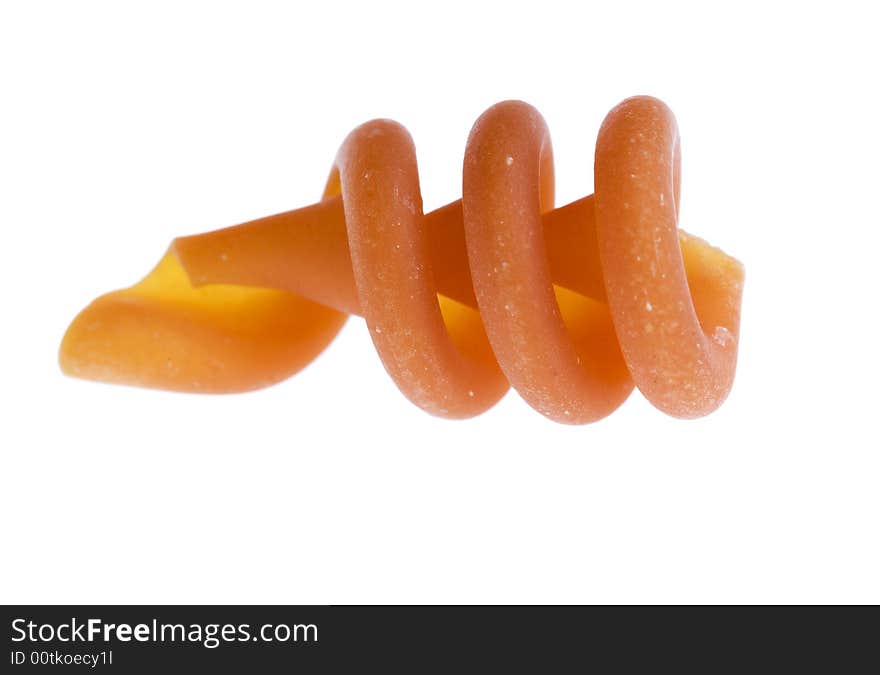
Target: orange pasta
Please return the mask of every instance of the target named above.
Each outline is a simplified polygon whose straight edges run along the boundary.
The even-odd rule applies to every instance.
[[[62,342],[60,359],[64,372],[86,378],[176,390],[218,393],[244,391],[282,380],[308,364],[333,338],[349,313],[364,316],[383,365],[403,393],[423,410],[445,417],[469,417],[487,410],[512,386],[532,407],[553,420],[570,423],[593,422],[618,408],[635,385],[658,409],[680,418],[709,414],[725,399],[732,385],[737,355],[743,268],[736,260],[677,229],[680,154],[677,125],[670,110],[657,99],[636,96],[610,111],[598,135],[595,160],[595,194],[554,210],[552,149],[545,122],[533,107],[513,100],[492,106],[474,125],[465,150],[462,199],[423,215],[414,144],[405,129],[394,121],[374,120],[355,129],[340,148],[323,199],[312,206],[217,231],[175,240],[158,266],[140,284],[98,298],[74,320]]]

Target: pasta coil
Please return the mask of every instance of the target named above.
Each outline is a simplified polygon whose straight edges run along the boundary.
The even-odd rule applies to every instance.
[[[136,286],[101,297],[74,320],[62,344],[61,363],[66,372],[84,377],[186,391],[224,392],[248,390],[284,379],[314,358],[331,341],[349,313],[363,315],[382,363],[402,393],[425,411],[445,417],[469,417],[487,410],[512,386],[533,408],[553,420],[569,423],[592,423],[618,408],[635,385],[659,410],[678,417],[696,417],[716,410],[731,389],[736,365],[743,272],[739,262],[677,228],[680,181],[680,144],[675,118],[664,103],[646,96],[626,100],[609,113],[599,131],[595,156],[595,194],[555,210],[552,147],[545,121],[533,107],[518,101],[499,102],[476,121],[465,148],[462,199],[424,215],[413,140],[399,123],[376,119],[353,130],[339,150],[323,199],[313,206],[201,235],[177,239],[155,271]]]

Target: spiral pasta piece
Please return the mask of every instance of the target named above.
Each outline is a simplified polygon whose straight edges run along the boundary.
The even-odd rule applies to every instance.
[[[186,391],[229,392],[251,389],[284,379],[308,363],[331,341],[349,313],[364,316],[384,367],[406,397],[431,414],[456,418],[478,415],[499,400],[511,384],[533,408],[555,421],[586,424],[616,410],[635,385],[658,409],[677,417],[697,417],[718,408],[731,388],[736,364],[743,268],[736,260],[677,229],[680,176],[679,136],[673,114],[661,101],[637,96],[612,109],[599,132],[595,160],[596,193],[555,210],[552,150],[546,123],[533,107],[514,100],[494,105],[476,121],[465,150],[462,199],[424,215],[413,141],[402,125],[378,119],[353,130],[338,153],[323,199],[315,205],[229,228],[176,240],[156,269],[132,288],[102,296],[75,318],[61,345],[61,364],[65,372],[87,378]]]

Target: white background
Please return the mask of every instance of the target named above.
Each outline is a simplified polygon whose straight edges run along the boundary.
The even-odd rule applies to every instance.
[[[2,421],[0,425],[0,602],[217,602],[294,603],[387,602],[880,602],[877,307],[878,181],[880,156],[877,25],[866,3],[692,3],[530,3],[237,3],[4,2],[0,11],[0,223],[2,227]],[[172,238],[300,206],[316,200],[337,147],[351,128],[375,116],[393,117],[408,126],[418,146],[425,207],[433,208],[460,196],[461,157],[470,125],[487,106],[506,98],[524,98],[543,112],[555,141],[559,204],[592,192],[593,143],[603,116],[621,99],[641,92],[661,97],[676,111],[683,142],[682,226],[741,258],[747,269],[739,374],[733,393],[718,413],[694,422],[666,418],[635,393],[616,414],[590,427],[566,427],[547,421],[512,394],[479,419],[455,423],[431,418],[405,401],[386,376],[360,319],[354,319],[321,357],[295,378],[256,394],[216,397],[173,394],[69,380],[57,369],[57,347],[69,320],[97,294],[135,282],[152,267]]]

